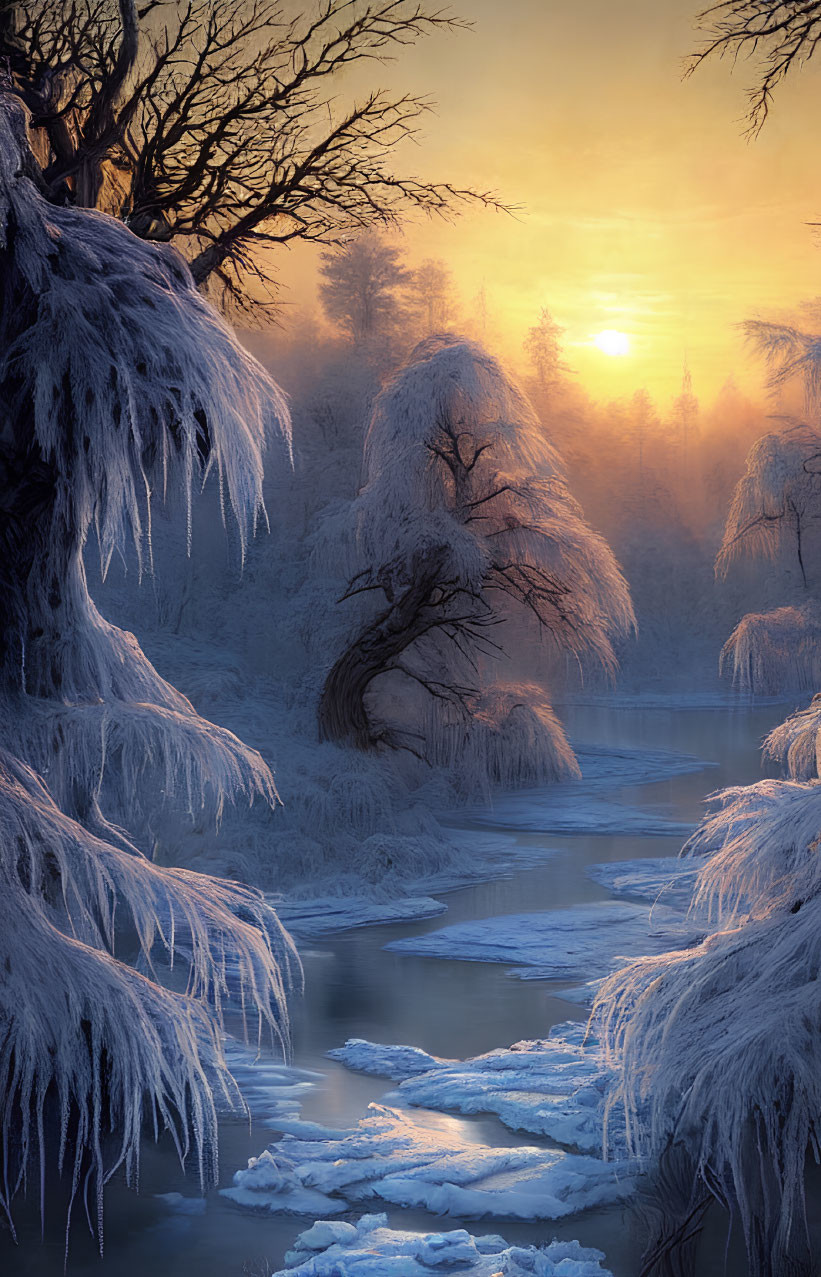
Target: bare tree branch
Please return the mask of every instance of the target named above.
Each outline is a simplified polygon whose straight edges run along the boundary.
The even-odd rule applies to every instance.
[[[299,239],[335,245],[366,228],[395,225],[407,213],[452,217],[466,202],[505,208],[493,193],[425,181],[394,167],[403,144],[416,138],[433,105],[427,98],[376,91],[348,103],[338,95],[337,74],[359,63],[386,61],[427,34],[463,30],[469,25],[447,12],[413,0],[323,0],[312,13],[289,18],[282,0],[150,0],[139,9],[134,0],[0,0],[0,59],[8,61],[15,89],[31,113],[33,129],[40,134],[44,183],[51,200],[93,206],[123,218],[143,238],[175,241],[188,259],[197,283],[215,285],[229,301],[260,300],[273,275],[271,248]]]

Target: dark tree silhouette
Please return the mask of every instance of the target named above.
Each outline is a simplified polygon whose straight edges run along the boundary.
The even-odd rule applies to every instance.
[[[749,90],[748,130],[751,135],[759,132],[769,113],[774,90],[795,69],[799,68],[814,56],[821,36],[821,1],[813,0],[724,0],[704,10],[699,16],[699,24],[707,36],[704,46],[693,56],[689,70],[693,71],[709,57],[747,58],[755,64],[756,81]]]
[[[341,100],[335,75],[359,63],[382,61],[430,32],[460,30],[466,23],[415,0],[321,0],[315,8],[290,18],[280,0],[184,0],[181,4],[135,0],[0,0],[0,61],[9,68],[13,88],[28,108],[37,139],[41,189],[48,200],[98,208],[122,218],[142,238],[175,242],[187,258],[197,284],[214,283],[236,301],[246,300],[249,285],[270,283],[272,271],[266,250],[299,238],[331,244],[367,227],[391,225],[409,209],[448,215],[466,200],[496,205],[495,196],[402,175],[394,165],[396,147],[415,135],[431,103],[423,97],[374,91],[348,104]]]

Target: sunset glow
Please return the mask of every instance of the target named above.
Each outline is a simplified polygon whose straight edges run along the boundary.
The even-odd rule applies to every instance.
[[[410,84],[439,103],[413,161],[420,177],[495,189],[520,208],[513,220],[468,207],[454,223],[423,219],[407,224],[402,237],[410,258],[446,260],[459,291],[469,304],[484,288],[490,322],[484,336],[514,366],[524,367],[522,344],[542,305],[564,326],[573,368],[593,395],[629,394],[641,386],[662,403],[677,395],[686,350],[696,395],[714,396],[730,375],[747,391],[759,393],[764,379],[746,350],[737,323],[771,308],[789,308],[817,292],[821,258],[809,224],[818,220],[821,197],[817,173],[805,163],[805,121],[812,119],[815,73],[785,83],[767,126],[753,142],[743,140],[744,76],[731,76],[720,62],[704,65],[694,77],[682,79],[682,62],[694,45],[693,19],[698,8],[665,0],[657,4],[538,5],[535,0],[472,0],[470,38],[427,42],[384,70],[380,81],[404,91]],[[307,246],[279,259],[289,298],[303,305],[307,288],[313,285],[317,249]],[[609,328],[630,333],[631,356],[605,359],[590,337]],[[369,70],[350,77],[352,90],[367,90]]]
[[[625,356],[630,353],[630,341],[628,335],[617,330],[608,329],[600,332],[593,337],[593,342],[604,355],[614,357]]]

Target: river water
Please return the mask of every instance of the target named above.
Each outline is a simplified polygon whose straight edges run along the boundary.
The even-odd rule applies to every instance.
[[[391,1087],[387,1080],[355,1074],[325,1058],[325,1052],[353,1036],[385,1043],[408,1043],[445,1057],[464,1057],[527,1038],[544,1037],[552,1025],[585,1015],[557,996],[563,984],[510,979],[504,965],[417,958],[383,950],[389,940],[434,930],[448,923],[505,914],[560,908],[609,898],[607,891],[584,875],[586,865],[676,853],[681,838],[520,833],[517,840],[532,849],[547,848],[556,853],[504,880],[476,884],[446,895],[448,914],[421,923],[363,928],[307,944],[303,950],[307,993],[293,1011],[294,1064],[323,1073],[325,1080],[306,1090],[301,1116],[337,1127],[352,1125]],[[261,1217],[233,1206],[215,1192],[209,1193],[203,1213],[173,1214],[154,1194],[174,1192],[196,1196],[196,1180],[181,1173],[171,1147],[164,1143],[144,1151],[139,1195],[115,1181],[109,1188],[106,1212],[106,1253],[102,1262],[80,1219],[73,1228],[68,1272],[73,1277],[260,1277],[278,1269],[296,1234],[313,1221],[284,1216]],[[759,746],[762,736],[794,706],[768,706],[712,709],[640,709],[575,707],[566,716],[574,740],[691,753],[718,766],[617,793],[620,800],[634,806],[663,805],[672,820],[697,821],[706,795],[721,786],[750,782],[762,776]],[[501,1232],[509,1241],[538,1243],[559,1236],[602,1248],[615,1277],[637,1277],[641,1244],[639,1229],[629,1208],[590,1211],[556,1222],[529,1224],[436,1217],[397,1208],[387,1210],[391,1224],[434,1230],[466,1226],[475,1232]],[[44,1240],[40,1240],[39,1205],[33,1201],[18,1212],[19,1247],[0,1233],[0,1273],[14,1277],[51,1277],[63,1272],[63,1198],[57,1188],[49,1196]],[[260,1121],[224,1120],[220,1151],[222,1184],[270,1142],[272,1134]],[[477,1141],[497,1145],[540,1142],[531,1135],[519,1137],[491,1117],[465,1118],[437,1114],[432,1119]],[[724,1272],[724,1247],[717,1220],[708,1232],[699,1266],[700,1277]]]

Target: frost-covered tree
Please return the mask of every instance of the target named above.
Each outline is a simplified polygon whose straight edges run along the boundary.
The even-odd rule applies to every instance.
[[[770,385],[775,390],[797,379],[803,386],[807,421],[788,422],[778,431],[766,434],[752,446],[733,496],[716,565],[718,576],[725,576],[730,566],[743,556],[788,562],[793,555],[802,579],[798,595],[773,612],[750,614],[742,619],[726,643],[721,660],[722,669],[731,671],[737,684],[748,690],[765,692],[816,687],[814,646],[818,630],[818,608],[815,599],[806,593],[814,583],[811,567],[821,509],[821,429],[817,426],[821,383],[821,337],[786,326],[753,321],[745,325],[747,334],[770,364]]]
[[[426,259],[412,272],[408,284],[408,296],[410,307],[420,326],[422,336],[428,336],[445,330],[453,325],[455,304],[454,288],[451,271],[442,260]]]
[[[681,392],[674,402],[671,424],[682,470],[685,474],[689,471],[698,428],[699,404],[692,387],[692,378],[689,368],[685,363],[682,379],[682,387]]]
[[[447,756],[454,747],[433,740],[431,729],[403,728],[380,713],[374,683],[385,678],[421,692],[445,733],[458,735],[475,720],[492,752],[499,735],[487,730],[488,710],[504,712],[511,741],[520,730],[541,732],[544,775],[554,775],[569,754],[556,724],[535,712],[516,717],[517,693],[484,700],[477,669],[479,657],[497,654],[506,638],[502,622],[515,613],[534,622],[542,639],[582,662],[591,661],[610,671],[616,666],[612,642],[635,624],[626,583],[606,543],[587,524],[566,486],[561,465],[527,399],[490,356],[473,343],[445,336],[423,342],[377,398],[366,437],[364,485],[354,506],[358,566],[344,598],[369,598],[361,626],[326,678],[319,707],[320,735],[367,749],[383,744],[408,747],[427,757]]]
[[[149,240],[172,241],[185,253],[197,284],[212,283],[240,302],[271,276],[270,246],[300,239],[336,244],[365,228],[394,225],[403,212],[449,215],[465,202],[497,203],[493,196],[403,176],[395,165],[397,148],[415,132],[431,105],[427,98],[372,90],[353,101],[340,92],[339,75],[355,65],[386,59],[431,32],[459,30],[465,23],[415,0],[322,0],[293,12],[279,0],[189,0],[178,4],[125,0],[0,0],[0,65],[11,71],[12,89],[30,110],[41,164],[40,181],[48,200],[98,208],[126,219],[133,232]]]
[[[820,808],[818,778],[819,699],[769,735],[765,752],[785,763],[790,777],[727,790],[715,799],[715,809],[684,849],[704,862],[697,877],[693,907],[716,928],[701,945],[634,962],[603,984],[595,1011],[618,1074],[610,1105],[624,1107],[630,1148],[662,1167],[661,1205],[666,1228],[650,1242],[659,1262],[692,1236],[705,1206],[712,1199],[742,1223],[751,1277],[778,1277],[817,1271],[818,1256],[810,1255],[804,1171],[821,1140],[821,882],[819,878]],[[696,1270],[679,1256],[669,1267],[648,1265],[644,1272],[690,1274]]]
[[[390,336],[399,321],[401,310],[401,292],[412,276],[402,263],[400,249],[376,234],[361,235],[341,248],[321,254],[319,291],[324,309],[329,318],[338,324],[356,346],[362,346],[372,341],[378,334],[382,337]]]
[[[808,598],[800,604],[780,607],[764,613],[749,613],[742,617],[722,648],[719,663],[720,673],[731,677],[735,686],[746,693],[772,695],[786,690],[810,690],[821,684],[821,602]]]
[[[533,367],[537,389],[543,395],[548,396],[556,390],[569,370],[562,353],[561,338],[566,329],[557,323],[549,309],[544,306],[540,312],[538,322],[529,329],[524,342],[524,349]]]
[[[717,570],[723,576],[732,562],[744,555],[773,559],[787,545],[793,550],[805,587],[808,583],[804,549],[808,525],[821,515],[821,432],[805,422],[765,435],[756,442],[748,455],[745,470],[735,489],[717,561]]]
[[[244,547],[261,514],[262,456],[268,435],[288,436],[288,412],[278,389],[198,292],[186,264],[171,247],[146,243],[108,215],[48,203],[19,100],[0,93],[0,750],[0,1204],[7,1213],[34,1157],[43,1165],[49,1151],[68,1177],[71,1198],[90,1189],[101,1222],[103,1185],[119,1165],[136,1177],[142,1123],[172,1130],[182,1156],[192,1150],[204,1181],[215,1171],[215,1096],[230,1091],[219,1031],[228,1004],[282,1035],[292,949],[274,914],[252,889],[151,863],[142,837],[149,812],[155,829],[179,807],[193,819],[218,818],[227,801],[274,803],[274,782],[262,758],[230,733],[207,722],[150,665],[134,637],[105,622],[87,592],[82,549],[93,536],[104,567],[131,542],[139,556],[150,557],[151,508],[174,488],[185,493],[189,510],[194,486],[213,473]],[[171,965],[173,991],[162,986]]]

